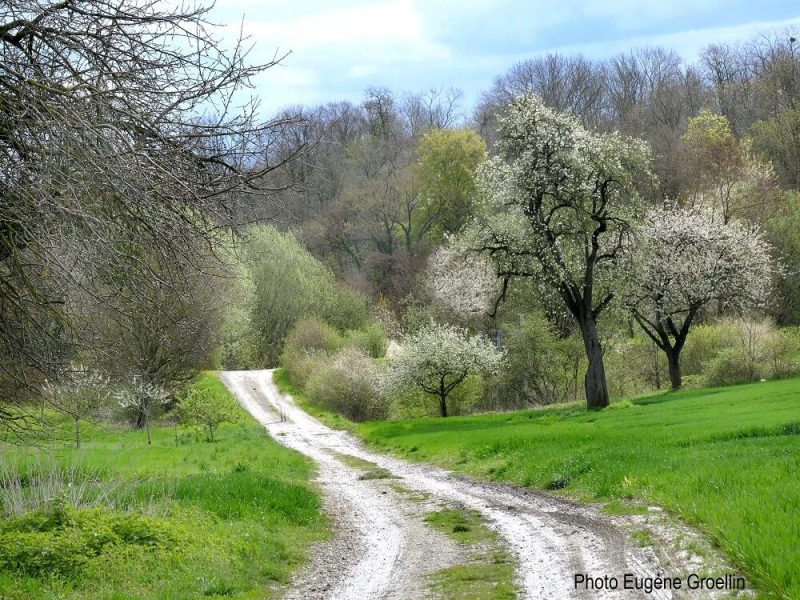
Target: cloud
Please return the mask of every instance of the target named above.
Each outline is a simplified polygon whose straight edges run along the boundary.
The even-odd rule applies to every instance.
[[[366,4],[343,9],[323,11],[284,20],[245,20],[244,31],[264,42],[297,52],[314,47],[359,46],[378,43],[388,44],[400,42],[413,43],[420,40],[422,29],[422,17],[415,9],[410,0],[392,0],[379,4]]]
[[[473,100],[515,62],[548,52],[579,53],[599,59],[636,47],[660,45],[674,49],[691,62],[702,48],[714,42],[749,38],[764,29],[800,24],[797,10],[783,0],[759,9],[743,0],[709,0],[701,5],[685,0],[560,0],[535,0],[523,2],[516,0],[351,0],[226,0],[216,5],[216,19],[230,24],[228,35],[238,33],[239,25],[255,45],[251,59],[266,63],[276,53],[292,52],[279,67],[269,70],[256,83],[264,98],[265,111],[296,103],[312,104],[345,99],[358,102],[367,86],[385,86],[399,92],[446,86],[462,87],[468,102]]]

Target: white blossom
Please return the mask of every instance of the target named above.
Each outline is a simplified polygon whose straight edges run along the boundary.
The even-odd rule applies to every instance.
[[[648,318],[662,321],[672,318],[682,318],[691,311],[695,312],[709,303],[718,303],[725,308],[740,312],[759,307],[764,303],[769,289],[773,267],[766,242],[756,228],[739,222],[724,223],[702,208],[683,208],[674,206],[650,211],[645,221],[636,231],[637,243],[635,249],[627,253],[623,266],[625,285],[622,301],[625,306]]]
[[[447,415],[447,396],[471,374],[490,375],[496,373],[503,363],[504,355],[490,340],[480,335],[470,335],[467,330],[450,325],[431,323],[405,338],[397,354],[388,361],[388,369],[381,381],[381,387],[385,396],[414,386],[439,398],[442,417]]]
[[[770,258],[768,246],[756,228],[734,221],[727,223],[715,218],[711,208],[672,206],[650,211],[645,221],[636,231],[637,245],[628,250],[620,266],[622,290],[621,303],[628,308],[645,332],[667,355],[673,389],[682,386],[680,355],[694,320],[709,306],[741,312],[760,307],[765,302],[775,267]]]
[[[426,282],[428,289],[437,300],[463,317],[472,317],[487,313],[499,293],[499,282],[494,265],[486,256],[471,252],[464,252],[452,247],[442,246],[430,256],[426,273]]]

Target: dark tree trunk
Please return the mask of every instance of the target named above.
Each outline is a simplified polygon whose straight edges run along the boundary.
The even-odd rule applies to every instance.
[[[136,420],[134,425],[136,429],[140,429],[145,428],[147,421],[147,406],[143,404],[139,404],[137,408]]]
[[[442,417],[447,417],[448,415],[447,409],[446,396],[442,395],[441,394],[439,399],[440,407],[440,412]]]
[[[601,344],[599,339],[595,317],[590,313],[579,320],[586,353],[588,360],[588,366],[585,377],[585,391],[588,410],[603,408],[609,406],[609,398]]]
[[[673,348],[666,352],[668,360],[669,373],[672,389],[677,390],[682,387],[682,377],[680,363],[680,349]]]

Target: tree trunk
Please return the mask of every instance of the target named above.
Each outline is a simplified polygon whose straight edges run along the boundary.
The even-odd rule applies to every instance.
[[[446,396],[441,394],[439,399],[440,405],[440,412],[442,417],[447,417],[448,415],[447,411]]]
[[[80,449],[81,439],[80,420],[79,418],[75,418],[75,422],[76,444],[76,448]]]
[[[151,445],[151,431],[150,424],[149,415],[145,414],[145,427],[147,434],[147,441],[148,445]]]
[[[587,409],[591,410],[607,407],[609,403],[609,397],[604,366],[601,343],[597,331],[596,321],[592,313],[579,320],[586,353],[588,360],[588,366],[585,377],[585,390],[587,405]]]
[[[682,377],[680,363],[680,349],[673,348],[672,350],[667,352],[668,363],[669,367],[669,373],[672,389],[675,390],[681,389],[682,385]]]

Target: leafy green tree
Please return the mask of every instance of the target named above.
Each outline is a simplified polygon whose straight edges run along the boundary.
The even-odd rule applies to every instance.
[[[486,145],[478,133],[469,129],[435,129],[424,135],[417,148],[419,159],[414,168],[424,200],[423,211],[427,214],[436,214],[436,231],[438,235],[457,232],[472,217],[474,196],[476,191],[475,172],[478,165],[485,157]]]
[[[271,227],[256,227],[250,232],[245,251],[245,262],[254,285],[254,299],[252,323],[258,335],[260,359],[267,365],[277,365],[286,336],[298,320],[314,316],[340,330],[358,329],[368,321],[367,303],[361,295],[339,284],[331,270],[316,259],[301,245],[291,233],[282,233]]]
[[[180,399],[179,408],[179,413],[182,423],[199,426],[206,429],[209,441],[215,441],[215,432],[221,423],[234,423],[238,419],[239,407],[229,393],[223,388],[216,384],[216,380],[204,380],[190,387]]]
[[[783,111],[773,118],[755,122],[750,131],[755,149],[765,154],[775,165],[781,180],[784,184],[795,188],[800,186],[800,109],[797,108]]]

